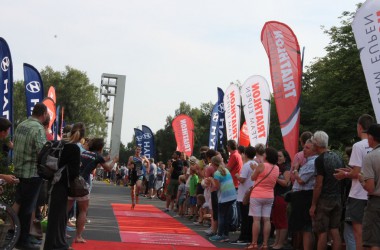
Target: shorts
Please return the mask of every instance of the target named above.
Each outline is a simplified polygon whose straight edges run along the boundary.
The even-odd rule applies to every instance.
[[[272,216],[272,222],[274,225],[275,229],[286,229],[288,228],[287,209],[287,204],[285,201],[284,197],[280,196],[275,196],[274,201],[274,202],[271,214]]]
[[[196,196],[190,196],[189,202],[191,206],[195,206],[197,204],[197,200]]]
[[[249,211],[249,215],[255,217],[260,217],[269,218],[271,214],[272,206],[274,199],[275,198],[250,198]]]
[[[150,175],[149,178],[148,187],[149,189],[153,189],[155,186],[155,179],[156,179],[154,175]]]
[[[335,229],[340,227],[342,207],[341,204],[340,199],[326,199],[320,198],[317,204],[315,212],[314,224],[313,225],[313,231],[317,233],[327,232],[330,229]]]
[[[144,177],[145,176],[139,176],[137,177],[133,176],[135,177],[131,178],[130,182],[130,186],[132,186],[136,185],[137,181],[140,181],[138,180],[142,181]]]
[[[82,201],[86,201],[90,199],[90,195],[88,195],[90,194],[86,195],[82,197],[70,197],[69,195],[68,200]]]
[[[345,221],[348,222],[352,222],[362,224],[362,222],[364,214],[365,207],[367,206],[367,200],[363,200],[350,197],[348,197],[346,205],[345,217]]]
[[[171,196],[172,199],[176,197],[178,191],[179,181],[176,179],[170,179],[169,186],[168,184],[167,192],[166,194],[170,196]]]
[[[363,227],[362,236],[363,246],[368,247],[374,247],[372,246],[380,247],[380,236],[379,238],[380,232],[380,197],[373,196],[369,196],[367,206],[364,213],[363,222]]]
[[[311,206],[313,193],[313,190],[303,190],[301,191],[296,191],[292,193],[292,200],[290,204],[290,209],[289,226],[289,230],[293,232],[301,231],[306,232],[312,232],[312,222],[309,211]]]
[[[182,206],[184,204],[185,200],[185,199],[186,198],[182,197],[178,199],[180,200],[178,202],[179,206]]]
[[[163,181],[162,180],[160,181],[156,180],[155,185],[155,189],[157,190],[163,186]]]

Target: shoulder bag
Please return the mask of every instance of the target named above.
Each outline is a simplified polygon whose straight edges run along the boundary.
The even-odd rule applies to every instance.
[[[249,188],[244,195],[242,203],[244,204],[242,205],[249,205],[250,201],[250,197],[252,192],[254,188],[258,186],[262,181],[268,177],[274,168],[275,165],[273,165],[270,171],[255,185]]]

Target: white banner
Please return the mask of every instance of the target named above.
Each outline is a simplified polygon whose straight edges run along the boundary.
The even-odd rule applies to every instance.
[[[367,0],[356,13],[352,26],[353,31],[358,48],[360,52],[360,57],[372,103],[377,122],[380,122],[380,23],[380,1],[376,0]]]
[[[243,108],[251,146],[255,146],[258,142],[266,145],[268,137],[269,131],[270,107],[270,102],[271,98],[268,84],[265,78],[256,74],[255,76],[252,76],[245,81],[241,88],[241,93]]]
[[[231,84],[227,89],[225,92],[223,100],[224,102],[225,115],[226,127],[227,140],[234,140],[238,143],[239,139],[240,125],[240,112],[241,102],[239,86],[236,84]]]

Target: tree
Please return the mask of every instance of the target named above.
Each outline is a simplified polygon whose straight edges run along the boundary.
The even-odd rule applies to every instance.
[[[368,113],[373,115],[373,111],[360,60],[359,54],[352,31],[351,25],[354,13],[344,12],[341,17],[341,27],[332,26],[329,30],[323,30],[331,39],[330,43],[325,48],[327,52],[326,56],[316,59],[316,61],[308,67],[304,75],[302,104],[301,109],[301,123],[304,129],[313,131],[318,130],[324,130],[329,134],[330,140],[330,144],[335,148],[340,148],[346,145],[351,145],[356,137],[356,121],[361,114]]]
[[[44,83],[45,97],[50,86],[54,86],[56,91],[57,99],[57,104],[64,108],[64,119],[67,124],[78,122],[83,122],[86,124],[87,134],[94,136],[106,136],[105,107],[106,109],[105,103],[100,102],[99,89],[91,84],[85,72],[66,66],[65,71],[61,72],[55,71],[50,67],[48,66],[40,72]]]

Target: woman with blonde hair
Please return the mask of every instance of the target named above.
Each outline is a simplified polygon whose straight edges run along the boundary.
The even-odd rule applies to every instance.
[[[80,167],[80,149],[77,143],[84,137],[85,131],[85,127],[83,123],[76,123],[72,128],[69,136],[63,140],[57,143],[53,146],[58,146],[59,143],[63,144],[63,147],[58,166],[61,173],[61,176],[58,181],[53,180],[50,196],[48,218],[50,218],[47,228],[44,246],[44,250],[59,249],[72,249],[68,244],[66,240],[66,226],[68,218],[67,212],[68,200],[68,182],[73,180],[79,175]]]
[[[232,177],[228,169],[224,165],[222,157],[218,155],[211,158],[211,164],[216,170],[213,175],[213,178],[209,176],[209,180],[214,187],[218,190],[218,208],[217,206],[218,214],[218,229],[217,234],[208,238],[212,241],[225,242],[229,242],[229,228],[231,223],[232,217],[232,205],[237,199],[236,192]]]

